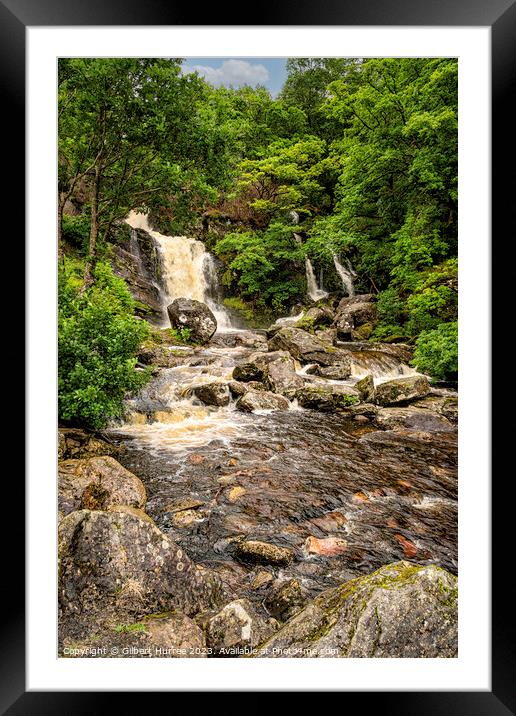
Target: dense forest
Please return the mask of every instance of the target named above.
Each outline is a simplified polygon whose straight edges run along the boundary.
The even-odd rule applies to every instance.
[[[135,303],[123,281],[112,274],[110,259],[113,246],[128,235],[124,219],[130,210],[145,211],[162,234],[198,237],[220,261],[226,304],[256,326],[288,313],[297,304],[306,304],[305,256],[309,257],[328,292],[342,288],[332,262],[335,255],[354,268],[357,292],[377,295],[378,320],[367,340],[413,344],[417,368],[438,379],[457,377],[457,61],[453,59],[289,59],[283,91],[275,98],[263,87],[215,88],[195,73],[182,73],[182,59],[65,59],[59,63],[59,248],[60,417],[66,420],[77,418],[96,428],[120,413],[122,396],[143,384],[146,375],[134,371],[136,349],[149,333],[146,322],[134,318]]]

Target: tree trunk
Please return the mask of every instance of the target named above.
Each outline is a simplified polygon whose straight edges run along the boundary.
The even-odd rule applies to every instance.
[[[99,230],[98,204],[99,200],[101,169],[100,159],[95,166],[95,176],[91,202],[91,209],[90,228],[89,243],[84,275],[84,282],[81,291],[82,294],[93,284],[93,272],[96,261],[96,256],[97,242]]]

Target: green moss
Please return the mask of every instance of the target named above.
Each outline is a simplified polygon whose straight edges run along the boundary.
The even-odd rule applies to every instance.
[[[145,623],[141,622],[130,624],[119,624],[112,628],[117,633],[147,633],[145,627]]]

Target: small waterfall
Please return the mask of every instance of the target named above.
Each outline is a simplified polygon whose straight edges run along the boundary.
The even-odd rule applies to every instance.
[[[229,316],[223,307],[218,303],[219,293],[217,274],[213,257],[206,250],[204,244],[200,241],[183,236],[166,236],[152,229],[149,224],[147,215],[131,211],[126,221],[133,229],[139,228],[145,231],[153,237],[157,244],[162,258],[164,291],[163,304],[164,320],[168,326],[168,321],[166,311],[167,307],[174,299],[182,297],[193,299],[206,303],[210,308],[216,317],[219,331],[231,329],[231,322]]]
[[[307,288],[308,296],[314,301],[320,300],[329,294],[318,287],[317,281],[313,267],[310,260],[307,256],[305,259],[306,268]]]
[[[335,267],[338,274],[342,281],[343,288],[347,293],[349,297],[354,296],[354,289],[353,280],[356,276],[356,274],[349,263],[347,268],[342,265],[339,260],[336,254],[334,253],[332,254]]]

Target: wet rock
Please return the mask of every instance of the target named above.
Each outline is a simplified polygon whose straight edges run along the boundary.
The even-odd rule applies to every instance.
[[[428,380],[425,376],[412,376],[391,380],[381,383],[375,387],[375,402],[380,405],[385,406],[394,405],[414,400],[425,396],[430,392],[430,388]]]
[[[322,327],[331,325],[334,319],[334,315],[331,309],[326,306],[313,306],[307,310],[299,321],[295,325],[296,328],[307,330],[313,330]]]
[[[310,519],[310,522],[325,532],[332,532],[340,530],[347,522],[347,517],[340,512],[336,511],[326,513],[318,517]]]
[[[236,556],[243,561],[279,565],[286,565],[291,563],[294,558],[294,554],[290,549],[282,547],[269,543],[256,540],[246,540],[238,543],[236,547]]]
[[[327,328],[320,330],[316,330],[314,334],[318,340],[327,346],[333,346],[335,341],[337,338],[337,331],[332,328]]]
[[[88,509],[104,510],[113,505],[124,504],[139,508],[144,508],[146,501],[146,490],[140,479],[120,465],[115,459],[109,456],[81,459],[71,459],[60,462],[58,470],[58,508],[64,515],[81,507]]]
[[[228,383],[228,387],[231,394],[234,398],[238,398],[246,393],[248,389],[244,383],[236,380],[233,380]]]
[[[58,433],[58,455],[59,459],[75,458],[83,458],[99,456],[116,455],[120,452],[120,448],[98,435],[94,434],[89,431],[77,428],[59,428]]]
[[[249,383],[262,382],[265,388],[289,397],[293,396],[295,390],[304,384],[303,379],[295,373],[295,363],[287,351],[275,351],[273,352],[252,354],[246,362],[235,367],[233,371],[233,378],[238,381]]]
[[[186,554],[153,524],[133,514],[113,508],[110,512],[81,510],[71,513],[61,521],[59,528],[59,600],[62,613],[72,619],[87,618],[89,625],[111,618],[137,616],[169,610],[178,609],[190,616],[200,611],[219,605],[225,597],[219,580],[207,570],[200,571]]]
[[[432,411],[442,416],[455,425],[458,421],[458,398],[457,394],[447,394],[441,395],[436,393],[435,389],[432,389],[430,394],[424,398],[412,402],[411,406]]]
[[[308,332],[297,328],[284,327],[277,331],[273,337],[268,342],[269,350],[274,351],[288,351],[293,358],[305,363],[319,363],[322,365],[332,365],[335,361],[336,357],[333,351],[329,350],[327,344]]]
[[[345,385],[309,385],[297,391],[296,395],[299,405],[305,408],[327,412],[338,412],[361,401],[359,395],[352,387]]]
[[[217,322],[214,315],[207,305],[199,301],[187,298],[177,298],[166,308],[171,322],[172,327],[179,329],[187,327],[190,331],[190,336],[192,340],[198,343],[207,343],[217,330]]]
[[[281,394],[288,398],[292,398],[297,390],[304,386],[304,380],[295,371],[294,361],[289,357],[281,357],[269,363],[267,367],[266,385],[271,391]]]
[[[271,638],[259,647],[257,657],[274,657],[413,658],[448,658],[457,656],[457,577],[433,565],[421,567],[403,561],[385,566],[368,576],[357,578],[338,587],[324,591],[288,622]]]
[[[272,574],[268,570],[262,569],[258,569],[253,575],[252,580],[250,585],[252,589],[257,590],[261,589],[268,585],[272,582],[274,578]]]
[[[358,392],[362,401],[367,402],[374,402],[374,394],[375,388],[373,376],[370,374],[368,374],[354,385],[354,387]]]
[[[358,328],[366,324],[371,324],[371,329],[377,319],[377,310],[374,302],[375,298],[370,294],[365,294],[352,297],[344,298],[340,301],[336,314],[333,326],[337,331],[337,335],[340,340],[347,341],[353,339],[354,335]]]
[[[228,405],[230,400],[229,390],[227,384],[216,382],[205,384],[194,387],[193,391],[194,395],[206,405],[221,407]]]
[[[307,599],[299,581],[293,578],[286,581],[280,581],[275,583],[272,587],[265,600],[264,604],[271,615],[280,621],[286,621],[295,615],[305,606]]]
[[[345,380],[351,376],[351,362],[349,359],[329,366],[319,366],[316,374],[330,380]]]
[[[171,521],[174,526],[180,528],[188,528],[200,522],[204,522],[205,516],[197,510],[193,509],[185,509],[173,513],[171,517]]]
[[[351,332],[351,339],[354,341],[364,341],[368,340],[371,336],[374,330],[375,324],[371,322],[367,322],[355,328]]]
[[[289,406],[288,400],[284,397],[268,391],[260,391],[250,390],[245,395],[240,397],[236,403],[236,408],[244,412],[253,412],[259,410],[288,410]]]
[[[445,417],[426,409],[417,408],[412,406],[406,407],[383,408],[379,410],[376,418],[376,422],[378,426],[386,430],[410,430],[430,432],[453,431],[454,427]]]
[[[340,555],[346,552],[348,547],[347,541],[345,539],[337,537],[331,537],[319,539],[313,536],[309,536],[306,541],[304,547],[307,554],[312,554],[329,557]]]
[[[179,498],[166,505],[165,510],[163,511],[173,513],[178,512],[186,510],[191,510],[196,509],[203,506],[205,503],[204,501],[194,498],[187,497],[185,498]]]
[[[206,641],[208,647],[216,656],[238,656],[244,653],[248,653],[260,643],[271,636],[279,626],[275,620],[259,613],[248,599],[237,599],[224,606],[222,610],[208,620],[205,627]]]
[[[238,485],[231,488],[228,493],[227,498],[230,503],[234,503],[242,496],[247,492],[245,488]]]

